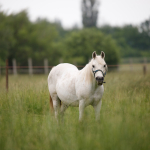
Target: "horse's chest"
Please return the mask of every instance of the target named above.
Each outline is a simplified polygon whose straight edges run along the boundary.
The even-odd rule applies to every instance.
[[[89,103],[91,104],[99,102],[103,95],[104,90],[100,88],[97,89],[91,93],[91,94],[88,99]]]
[[[103,95],[104,90],[103,86],[101,86],[95,89],[91,88],[84,88],[84,91],[83,92],[79,92],[79,96],[80,98],[78,99],[85,99],[86,107],[87,105],[91,105],[95,104],[99,102]]]

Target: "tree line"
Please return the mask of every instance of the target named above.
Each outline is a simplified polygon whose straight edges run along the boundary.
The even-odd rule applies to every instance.
[[[103,50],[106,54],[106,62],[109,64],[118,64],[121,57],[135,57],[150,56],[150,20],[144,21],[139,27],[131,25],[126,25],[122,27],[112,27],[108,25],[103,26],[98,28],[92,28],[90,27],[81,29],[75,28],[69,29],[71,30],[64,29],[59,21],[52,23],[45,19],[38,18],[35,22],[30,22],[27,11],[25,10],[15,14],[13,13],[9,15],[2,11],[0,11],[0,65],[4,65],[7,58],[12,66],[12,59],[16,59],[18,65],[22,66],[27,65],[27,59],[31,57],[33,61],[33,65],[39,65],[43,64],[43,59],[47,58],[49,62],[49,65],[55,65],[61,62],[66,62],[73,63],[77,65],[85,65],[89,60],[93,51],[97,51],[98,55]]]

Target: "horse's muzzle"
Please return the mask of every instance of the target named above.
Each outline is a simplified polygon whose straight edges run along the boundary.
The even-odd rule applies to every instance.
[[[96,82],[97,80],[98,85],[102,85],[104,80],[104,77],[98,77],[100,76],[96,77]]]

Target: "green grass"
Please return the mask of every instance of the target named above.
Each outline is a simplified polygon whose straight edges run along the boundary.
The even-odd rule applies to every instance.
[[[104,93],[100,119],[100,123],[95,122],[93,107],[89,106],[85,109],[85,115],[82,123],[78,123],[78,108],[69,107],[65,113],[64,123],[57,123],[53,116],[50,114],[49,105],[49,95],[47,85],[47,76],[20,76],[9,76],[9,91],[6,95],[5,86],[5,80],[4,76],[0,76],[0,150],[58,150],[62,149],[67,150],[140,150],[146,150],[150,149],[150,74],[144,77],[142,73],[134,72],[126,73],[117,72],[115,73],[108,73],[106,77],[105,91]]]

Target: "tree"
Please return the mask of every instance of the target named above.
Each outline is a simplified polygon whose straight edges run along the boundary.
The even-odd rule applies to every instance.
[[[107,36],[97,29],[92,28],[88,29],[84,29],[79,31],[73,32],[68,36],[66,38],[63,42],[64,48],[63,55],[64,53],[65,62],[68,62],[73,63],[79,65],[85,65],[91,59],[91,55],[93,51],[96,51],[98,55],[99,53],[100,55],[101,51],[104,51],[106,55],[106,60],[107,64],[118,64],[119,62],[120,57],[119,53],[119,49],[114,40],[109,36]]]
[[[55,25],[49,22],[45,19],[38,19],[33,25],[31,35],[31,44],[30,44],[32,48],[32,58],[33,58],[36,65],[39,65],[44,62],[43,61],[44,58],[48,58],[49,61],[52,66],[54,63],[54,58],[52,54],[55,54],[55,52],[58,53],[55,50],[55,44],[54,44],[56,37],[57,39],[57,34],[56,27]]]
[[[26,65],[27,63],[27,59],[31,56],[32,48],[29,43],[31,37],[30,35],[32,31],[31,32],[31,27],[32,25],[28,18],[28,14],[27,14],[26,10],[24,10],[16,14],[9,14],[11,15],[7,16],[8,22],[9,23],[11,28],[13,32],[13,36],[15,40],[15,41],[14,45],[9,48],[9,62],[10,66],[12,63],[12,59],[15,58],[17,60],[17,64],[20,65]]]
[[[96,27],[98,15],[98,8],[99,4],[98,0],[82,0],[82,22],[84,27]]]
[[[150,35],[150,17],[149,19],[145,21],[142,23],[141,22],[140,29],[143,34],[144,33],[146,33],[149,37]]]
[[[15,41],[14,37],[13,36],[13,31],[10,25],[7,17],[6,14],[0,11],[0,65],[4,65],[5,64],[5,60],[8,58],[9,54],[9,49],[14,45]]]
[[[12,60],[14,57],[17,61],[17,65],[27,65],[27,60],[30,56],[33,60],[34,65],[39,65],[43,64],[44,57],[45,58],[49,58],[49,60],[51,60],[51,64],[53,64],[54,57],[52,60],[48,56],[53,56],[50,54],[52,54],[56,53],[52,51],[58,50],[57,49],[54,43],[58,35],[57,33],[56,26],[55,24],[51,23],[44,19],[39,19],[35,22],[34,23],[29,20],[26,10],[24,10],[16,14],[14,14],[6,15],[5,13],[1,12],[0,13],[0,21],[1,19],[0,28],[0,64],[3,65],[7,57],[9,60],[9,65],[12,65]]]
[[[117,43],[120,47],[121,56],[124,57],[133,57],[150,56],[150,43],[149,28],[149,24],[147,20],[145,22],[141,24],[140,28],[139,28],[136,26],[130,25],[126,25],[122,27],[112,27],[108,25],[106,25],[100,28],[100,30],[104,33],[112,36],[117,42]]]

